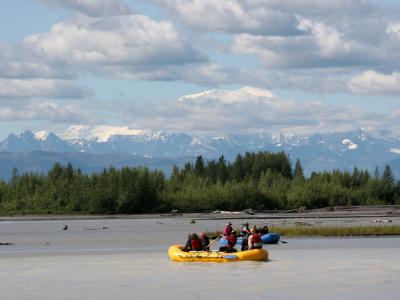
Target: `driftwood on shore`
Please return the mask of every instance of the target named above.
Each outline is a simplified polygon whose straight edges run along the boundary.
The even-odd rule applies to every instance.
[[[172,209],[174,210],[171,210],[171,215],[174,216],[182,215],[182,213],[180,213],[180,211],[176,209]]]

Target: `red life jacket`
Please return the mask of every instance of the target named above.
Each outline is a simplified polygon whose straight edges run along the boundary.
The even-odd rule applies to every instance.
[[[262,247],[262,242],[260,234],[254,233],[252,236],[251,243],[252,241],[252,247]]]
[[[191,246],[192,250],[197,251],[198,251],[202,250],[203,246],[201,240],[199,239],[192,239],[191,242]]]
[[[237,236],[235,235],[231,235],[227,237],[228,245],[229,248],[233,248],[236,244],[237,240]]]

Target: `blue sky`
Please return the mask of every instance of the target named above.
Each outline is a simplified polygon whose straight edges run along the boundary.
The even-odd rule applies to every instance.
[[[5,0],[0,3],[0,140],[11,132],[18,133],[26,129],[34,131],[45,130],[62,134],[66,131],[79,135],[77,128],[89,129],[104,128],[113,132],[135,130],[157,130],[208,134],[262,132],[277,132],[303,134],[332,131],[344,131],[362,128],[376,134],[400,136],[400,1],[337,0],[333,2],[321,0],[154,0],[147,1],[118,0]]]

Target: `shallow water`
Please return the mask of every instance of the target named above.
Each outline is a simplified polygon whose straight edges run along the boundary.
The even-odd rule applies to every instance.
[[[195,225],[186,219],[147,219],[143,220],[119,220],[0,222],[0,242],[14,242],[13,246],[0,246],[0,299],[112,299],[174,299],[178,298],[197,299],[240,299],[244,297],[255,299],[398,299],[400,271],[400,238],[306,238],[284,239],[288,244],[266,245],[271,257],[268,262],[247,262],[220,264],[210,263],[175,263],[168,260],[167,251],[168,245],[183,243],[188,232],[220,229],[225,221],[198,221]],[[66,231],[61,230],[65,223],[70,228]]]

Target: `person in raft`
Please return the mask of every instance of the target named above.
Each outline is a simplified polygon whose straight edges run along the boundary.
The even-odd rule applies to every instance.
[[[210,245],[209,237],[203,232],[202,234],[201,232],[200,238],[203,246],[203,250],[208,251],[209,251],[209,243]]]
[[[234,248],[236,244],[237,240],[237,236],[236,231],[232,231],[230,236],[228,236],[226,237],[227,241],[227,246],[220,247],[218,251],[225,252],[229,253],[236,252],[238,251]]]
[[[261,249],[262,247],[262,242],[261,237],[257,229],[252,228],[251,233],[251,234],[248,238],[248,250],[257,249]]]
[[[192,233],[189,233],[187,239],[186,243],[183,249],[181,250],[186,251],[190,251],[191,249],[191,243],[192,237]]]
[[[260,234],[263,235],[268,234],[269,233],[269,229],[267,225],[266,225],[261,229],[260,230]]]
[[[250,235],[250,230],[249,223],[242,224],[243,226],[241,232],[241,236],[244,237],[248,237],[246,236]]]
[[[203,250],[203,245],[201,240],[197,234],[195,233],[191,233],[193,234],[189,234],[188,239],[185,246],[184,245],[183,251],[199,251]]]
[[[225,227],[223,231],[223,235],[225,238],[230,236],[233,230],[232,225],[232,223],[230,222],[228,222]]]

